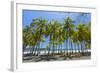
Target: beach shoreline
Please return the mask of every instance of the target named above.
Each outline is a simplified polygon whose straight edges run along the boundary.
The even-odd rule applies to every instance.
[[[64,56],[61,57],[57,55],[53,56],[42,56],[44,57],[38,56],[33,56],[29,58],[31,59],[24,59],[23,62],[24,63],[36,62],[40,62],[53,61],[66,61],[79,60],[90,60],[91,58],[91,56],[82,56],[78,57]]]

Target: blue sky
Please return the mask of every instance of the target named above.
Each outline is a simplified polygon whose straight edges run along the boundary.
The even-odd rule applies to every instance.
[[[23,20],[22,18],[23,22],[23,27],[27,25],[31,25],[30,24],[32,21],[32,19],[42,17],[44,19],[48,20],[49,21],[53,20],[53,19],[58,21],[62,23],[63,23],[63,19],[69,17],[74,21],[76,22],[74,24],[76,25],[80,23],[80,22],[86,24],[90,22],[91,22],[91,14],[89,13],[85,13],[75,12],[77,13],[73,12],[58,12],[44,11],[38,11],[34,10],[36,11],[32,10],[23,10]],[[41,43],[42,47],[42,48],[46,47],[49,42],[49,38],[45,38],[46,42],[45,43]],[[81,15],[84,14],[83,16]]]
[[[80,23],[78,22],[87,23],[91,21],[91,14],[89,13],[85,13],[84,12],[84,16],[79,16],[83,14],[83,13],[75,12],[77,13],[73,12],[57,12],[45,11],[41,11],[27,10],[23,10],[23,25],[25,26],[26,25],[30,25],[30,24],[32,21],[32,19],[41,17],[48,20],[49,21],[53,20],[52,19],[56,20],[60,22],[63,22],[63,19],[69,17],[76,22],[74,23],[76,24]]]

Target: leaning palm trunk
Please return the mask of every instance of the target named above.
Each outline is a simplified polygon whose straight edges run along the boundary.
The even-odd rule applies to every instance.
[[[81,44],[77,43],[77,47],[79,54],[80,52],[80,45]]]
[[[80,43],[81,47],[81,53],[83,56],[83,47],[82,42]]]
[[[82,45],[82,50],[84,56],[85,50],[85,42],[83,40]]]
[[[50,48],[48,48],[48,57],[50,54]]]
[[[34,55],[35,48],[33,46],[32,49],[32,55]]]
[[[84,53],[86,53],[86,44],[84,40]]]
[[[72,52],[73,55],[73,50],[75,50],[71,47],[73,46],[71,41],[70,44],[70,45]]]

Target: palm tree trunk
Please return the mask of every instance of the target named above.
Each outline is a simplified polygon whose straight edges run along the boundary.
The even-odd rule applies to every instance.
[[[83,49],[82,51],[83,46],[82,48],[82,41],[80,44],[81,48],[81,52],[83,55]]]
[[[79,43],[77,44],[78,48],[78,52],[80,53],[80,44]]]
[[[72,51],[73,54],[73,50],[72,45],[73,47],[72,42],[70,42]]]

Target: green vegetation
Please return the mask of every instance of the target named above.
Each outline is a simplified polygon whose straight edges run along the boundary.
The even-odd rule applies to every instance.
[[[91,47],[91,23],[85,24],[82,23],[75,25],[73,20],[69,17],[64,19],[63,23],[61,23],[58,21],[54,20],[50,21],[50,22],[45,19],[44,19],[40,17],[41,18],[33,19],[31,23],[31,24],[25,27],[23,27],[23,51],[26,46],[30,46],[32,47],[34,52],[33,54],[35,54],[35,51],[38,50],[38,54],[36,55],[39,55],[41,46],[42,41],[43,42],[45,42],[45,38],[49,37],[47,38],[49,38],[49,43],[45,49],[44,47],[44,50],[48,50],[48,51],[48,55],[50,51],[49,50],[52,49],[52,55],[54,54],[54,50],[57,49],[59,52],[59,49],[62,49],[63,44],[67,46],[66,47],[65,49],[81,49],[82,52],[85,49],[90,49]],[[70,46],[72,47],[69,47]]]

